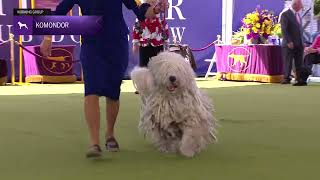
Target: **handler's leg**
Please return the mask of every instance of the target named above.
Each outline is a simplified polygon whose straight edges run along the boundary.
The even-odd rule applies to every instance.
[[[107,150],[114,152],[119,150],[119,146],[115,138],[114,137],[114,129],[115,125],[119,110],[120,103],[119,100],[114,100],[107,98],[106,99],[107,122],[106,133],[106,146]]]
[[[91,146],[88,150],[87,155],[87,157],[96,157],[101,156],[101,150],[99,144],[99,139],[100,119],[100,112],[99,101],[99,97],[95,95],[89,95],[85,97],[84,108],[85,112],[85,116],[89,130],[90,136],[90,140]]]

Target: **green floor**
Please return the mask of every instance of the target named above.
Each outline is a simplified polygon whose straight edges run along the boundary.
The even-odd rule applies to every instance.
[[[215,88],[207,89],[216,106],[216,115],[220,121],[219,136],[219,143],[210,147],[198,156],[192,159],[188,159],[175,155],[167,155],[159,153],[138,134],[137,127],[139,112],[139,99],[131,92],[123,93],[121,111],[117,126],[117,132],[122,151],[114,154],[105,152],[102,160],[86,160],[84,156],[88,141],[86,125],[82,113],[82,94],[0,96],[0,180],[70,180],[74,179],[93,180],[97,179],[114,180],[238,180],[299,180],[303,179],[314,180],[319,179],[320,147],[320,85],[316,84],[306,87],[297,87],[265,84],[253,86]],[[105,113],[101,116],[105,118]]]

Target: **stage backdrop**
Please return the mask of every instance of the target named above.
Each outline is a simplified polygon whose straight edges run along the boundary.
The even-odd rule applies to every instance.
[[[177,36],[179,41],[182,43],[190,45],[191,48],[200,48],[215,40],[217,34],[221,34],[221,18],[222,0],[168,0],[171,5],[166,16],[170,29],[170,34]],[[13,8],[19,7],[19,0],[0,0],[0,43],[3,41],[8,40],[10,30],[12,30],[13,12]],[[204,75],[207,69],[208,63],[203,61],[208,58],[212,58],[214,51],[213,47],[205,51],[194,53],[198,67],[197,74],[200,75]],[[80,47],[79,42],[79,36],[56,36],[54,39],[54,44],[62,44],[77,45],[75,55],[75,59],[79,58]],[[41,0],[35,0],[35,8],[52,7],[53,10],[55,6],[60,0],[49,0],[45,1]],[[38,36],[24,36],[24,45],[39,45],[42,37]],[[127,22],[129,29],[132,30],[133,23],[135,22],[135,15],[124,7],[124,16]],[[0,57],[9,60],[9,46],[7,45],[0,48]],[[132,54],[130,48],[130,60],[128,72],[138,63],[138,57]],[[22,6],[25,8],[31,8],[31,0],[22,0]],[[19,55],[17,50],[15,59],[16,63],[16,73],[18,70]],[[72,15],[79,15],[77,6],[73,10]],[[80,77],[80,71],[78,65],[76,69],[76,74]],[[131,46],[131,38],[128,36],[128,40]]]
[[[170,34],[177,36],[179,41],[182,43],[188,44],[191,48],[199,48],[204,46],[216,39],[216,35],[221,33],[221,26],[222,0],[168,0],[171,5],[166,16],[170,29]],[[284,0],[250,0],[250,3],[243,5],[243,1],[239,0],[235,0],[234,16],[233,25],[233,30],[238,29],[241,25],[241,18],[247,13],[255,9],[255,8],[259,3],[262,8],[266,8],[278,13],[282,10]],[[8,40],[9,33],[12,29],[13,13],[13,8],[19,7],[19,0],[0,0],[0,43],[3,41]],[[197,73],[199,76],[204,75],[207,69],[208,65],[204,60],[213,56],[214,48],[207,49],[209,50],[194,53],[198,67]],[[73,45],[77,45],[75,55],[75,59],[79,59],[80,46],[79,43],[79,36],[56,36],[54,39],[54,44]],[[41,0],[35,0],[35,8],[51,7],[54,11],[55,5],[61,0],[49,0],[45,1]],[[23,36],[23,45],[38,45],[43,37],[35,36]],[[133,13],[124,8],[124,16],[130,31],[135,20]],[[0,57],[9,60],[9,45],[0,46]],[[138,61],[137,56],[133,55],[130,50],[130,60],[128,72],[136,65]],[[22,0],[21,4],[23,8],[31,8],[31,0]],[[19,58],[18,49],[17,47],[15,59],[16,63],[16,72],[18,72],[18,66]],[[79,15],[77,7],[74,7],[72,15]],[[76,64],[76,75],[80,76],[79,66]],[[130,36],[128,40],[131,46],[131,40]]]
[[[19,0],[0,0],[0,43],[9,39],[9,33],[13,33],[13,29],[12,25],[13,21],[13,9],[18,7],[25,8],[31,8],[31,0],[24,0],[20,1],[20,7],[19,4]],[[55,36],[53,40],[54,44],[65,45],[78,45],[77,51],[79,51],[79,44],[80,36]],[[22,36],[22,41],[23,45],[28,46],[32,46],[41,44],[42,36]],[[60,0],[45,0],[47,1],[39,0],[35,0],[35,8],[50,8],[54,10],[54,7],[58,4]],[[9,67],[10,53],[9,45],[0,46],[0,57],[8,61],[7,65],[9,70],[8,75],[11,74],[11,68]],[[19,74],[19,49],[16,45],[15,50],[15,64],[16,80],[18,80]],[[80,77],[80,65],[75,63],[75,71],[78,77]],[[19,37],[15,35],[15,40],[19,41]],[[79,53],[76,53],[77,58]]]

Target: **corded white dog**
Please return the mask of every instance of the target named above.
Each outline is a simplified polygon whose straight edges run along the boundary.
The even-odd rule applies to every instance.
[[[142,102],[140,123],[139,128],[146,137],[150,138],[159,150],[163,152],[178,153],[188,157],[192,157],[197,153],[204,149],[207,145],[216,141],[216,121],[213,115],[213,106],[208,97],[196,86],[195,75],[188,62],[186,62],[182,56],[176,53],[170,52],[164,52],[152,58],[148,65],[148,68],[135,67],[131,73],[131,77],[135,85],[141,96]]]

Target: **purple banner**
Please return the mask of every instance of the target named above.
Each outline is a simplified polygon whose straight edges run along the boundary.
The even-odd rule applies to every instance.
[[[283,75],[283,62],[281,54],[281,46],[265,45],[240,46],[224,45],[216,46],[217,70],[217,72],[222,73],[259,74],[257,75]]]
[[[98,16],[14,16],[14,22],[13,20],[14,28],[14,34],[17,35],[93,35],[100,31],[102,27],[102,17]],[[86,24],[85,26],[82,24]]]
[[[168,0],[171,6],[170,6],[166,15],[166,19],[168,23],[170,32],[170,41],[172,42],[174,36],[176,36],[178,41],[182,44],[186,44],[192,49],[196,49],[204,47],[215,40],[217,35],[221,34],[222,20],[221,16],[222,14],[222,0],[204,0],[200,1],[192,0]],[[203,61],[206,59],[212,59],[214,52],[214,47],[213,47],[206,50],[198,52],[193,52],[196,61],[197,67],[196,72],[198,76],[204,76],[210,63]],[[124,16],[127,22],[129,29],[132,30],[133,25],[135,21],[135,15],[124,7]],[[130,58],[128,70],[129,72],[136,65],[138,64],[138,56],[133,54],[130,51]],[[131,36],[129,42],[131,48]]]
[[[37,75],[50,76],[60,76],[73,75],[73,63],[74,59],[73,54],[75,46],[54,46],[52,49],[51,56],[46,59],[42,59],[38,57],[33,56],[33,55],[26,51],[24,51],[24,55],[25,71],[26,77],[31,76]],[[34,53],[40,53],[40,47],[38,46],[30,46],[26,48],[28,49],[28,50]]]
[[[170,6],[166,16],[167,21],[170,27],[170,41],[175,35],[182,44],[187,44],[194,49],[202,48],[216,39],[216,35],[221,34],[221,28],[222,0],[204,0],[200,1],[192,0],[169,0]],[[281,12],[283,5],[283,0],[253,0],[243,6],[243,1],[236,0],[234,20],[234,27],[239,26],[241,22],[240,21],[245,14],[252,11],[259,3],[263,8],[267,8],[276,12]],[[9,33],[13,31],[13,8],[19,8],[17,0],[0,0],[0,43],[9,39]],[[75,45],[74,58],[75,60],[79,60],[80,52],[80,36],[76,35],[56,35],[53,39],[53,45]],[[197,75],[201,76],[206,73],[209,63],[204,61],[206,59],[212,59],[214,52],[214,48],[210,48],[206,50],[194,53],[198,69],[197,70]],[[35,8],[51,8],[51,10],[55,10],[55,6],[62,0],[35,0]],[[24,35],[22,38],[23,45],[30,46],[39,45],[43,37],[41,36]],[[136,18],[132,11],[127,10],[123,5],[124,17],[131,32],[131,30]],[[10,56],[9,45],[0,46],[0,58],[7,60],[9,62]],[[130,49],[130,54],[129,65],[127,75],[134,66],[138,64],[138,57],[132,53]],[[16,49],[16,54],[15,58],[16,66],[16,71],[18,74],[19,58],[18,47]],[[31,0],[22,0],[24,8],[31,8]],[[73,16],[79,16],[79,10],[78,6],[74,6],[72,13]],[[74,68],[76,75],[80,78],[80,65],[76,64]],[[131,48],[131,38],[129,35],[128,42]],[[19,40],[18,35],[16,35],[14,39]]]
[[[19,7],[19,0],[0,0],[0,45],[4,41],[9,40],[9,33],[14,33],[13,22],[14,17],[13,14],[13,8],[31,8],[31,0],[22,0],[22,7]],[[80,48],[80,35],[53,35],[53,46],[60,45],[58,46],[65,45],[75,45],[76,47],[74,51],[74,60],[79,60]],[[31,35],[21,35],[21,41],[24,46],[32,46],[39,45],[43,38],[43,36]],[[47,1],[39,0],[35,0],[35,8],[50,8],[54,11],[56,6],[61,0],[45,0]],[[10,49],[9,44],[4,44],[6,45],[0,46],[0,59],[4,59],[7,61],[8,71],[8,75],[11,74],[11,70],[9,61],[10,59]],[[19,78],[19,64],[20,60],[19,55],[19,49],[16,45],[15,50],[15,64],[16,80],[20,79]],[[76,63],[73,67],[74,68],[74,72],[79,79],[81,77],[81,73],[80,64]],[[73,9],[73,13],[78,16],[79,13],[79,9],[77,5]],[[15,40],[19,41],[19,35],[15,35]],[[23,77],[25,77],[24,66],[23,68]]]
[[[12,23],[13,17],[13,8],[17,8],[18,6],[18,0],[8,0],[10,1],[4,0],[0,0],[0,44],[1,44],[5,41],[9,41],[9,33],[13,31],[13,27]],[[0,45],[0,59],[4,59],[6,62],[7,67],[8,71],[8,79],[11,79],[11,75],[10,60],[10,45],[11,44],[7,43],[3,45]],[[19,52],[17,48],[15,51],[16,57],[19,57]],[[18,64],[16,64],[16,70],[18,70]],[[18,37],[15,37],[16,40],[18,40]],[[15,77],[18,77],[18,73],[17,76]],[[15,60],[18,61],[18,59]]]
[[[188,1],[186,0],[168,0],[171,5],[167,13],[166,18],[170,27],[171,41],[174,34],[182,44],[187,44],[192,48],[200,48],[215,40],[217,34],[221,34],[221,26],[222,0],[204,0],[200,2],[193,0]],[[18,0],[0,1],[2,4],[0,11],[0,23],[0,36],[0,43],[3,40],[8,40],[9,34],[8,27],[13,33],[13,8],[18,8]],[[54,36],[54,45],[76,45],[74,56],[75,60],[79,60],[80,50],[80,42],[79,44],[80,37],[76,35],[66,35],[58,36]],[[212,58],[215,49],[213,48],[200,52],[194,52],[194,54],[198,68],[197,73],[199,75],[204,75],[209,64],[203,60]],[[50,8],[55,11],[55,7],[61,0],[35,0],[35,8]],[[30,46],[39,45],[43,36],[35,36],[27,35],[23,37],[23,44]],[[128,26],[131,32],[135,20],[135,16],[132,11],[127,10],[125,6],[123,6],[124,16]],[[138,64],[138,57],[132,53],[130,49],[130,54],[129,65],[127,73],[128,74],[134,66]],[[9,46],[0,47],[0,57],[9,60]],[[73,16],[79,16],[79,8],[75,6],[72,12]],[[31,0],[23,0],[27,6],[21,8],[31,8]],[[79,78],[80,76],[80,66],[76,65],[75,72]],[[15,57],[16,61],[16,65],[18,66],[19,58],[18,50]],[[131,36],[128,36],[128,42],[131,48]],[[201,9],[201,13],[197,13],[194,9]],[[16,34],[16,38],[18,41],[18,37]],[[18,73],[18,67],[16,71]]]

